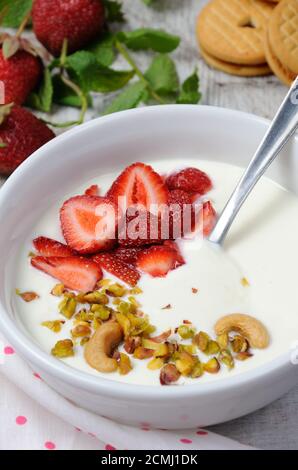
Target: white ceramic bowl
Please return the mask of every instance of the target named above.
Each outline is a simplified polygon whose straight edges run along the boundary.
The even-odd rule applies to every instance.
[[[14,285],[15,258],[17,250],[34,224],[48,206],[82,181],[107,170],[119,170],[133,161],[155,161],[165,156],[175,159],[181,164],[181,157],[215,160],[245,166],[253,154],[268,125],[266,121],[255,116],[218,108],[199,106],[172,105],[128,111],[97,119],[63,134],[40,149],[11,176],[0,191],[0,255],[1,259],[0,282],[0,328],[7,339],[24,359],[39,373],[50,386],[80,406],[118,421],[137,425],[145,421],[158,428],[184,428],[209,425],[236,418],[253,411],[278,398],[298,382],[298,369],[290,362],[290,351],[284,351],[283,355],[271,362],[247,372],[213,382],[177,387],[155,387],[125,384],[87,374],[71,368],[42,351],[21,324],[11,306],[10,298]],[[296,137],[270,169],[269,177],[298,194],[298,138]]]

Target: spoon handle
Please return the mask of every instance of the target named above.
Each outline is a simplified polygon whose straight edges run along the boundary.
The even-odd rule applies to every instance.
[[[280,107],[263,139],[249,165],[245,171],[233,193],[218,220],[209,238],[209,241],[222,245],[230,227],[239,210],[257,182],[280,152],[289,139],[294,134],[298,127],[298,77],[297,77]]]

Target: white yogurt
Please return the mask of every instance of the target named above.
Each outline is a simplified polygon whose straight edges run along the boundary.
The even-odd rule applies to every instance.
[[[271,344],[266,350],[255,350],[252,358],[244,362],[237,362],[233,371],[229,372],[223,367],[218,375],[207,374],[196,380],[181,378],[180,383],[196,383],[200,381],[220,380],[223,376],[238,374],[270,361],[290,348],[298,338],[298,303],[296,270],[298,265],[298,251],[296,247],[298,236],[298,198],[267,178],[262,178],[242,209],[229,234],[224,251],[214,249],[207,243],[186,240],[179,242],[186,264],[163,278],[154,278],[143,275],[139,284],[143,291],[138,297],[143,311],[150,316],[151,323],[157,327],[157,334],[180,325],[185,320],[191,321],[199,329],[214,335],[213,324],[222,316],[229,313],[246,313],[256,317],[264,323],[270,332]],[[42,235],[63,241],[59,224],[59,208],[68,197],[81,193],[91,184],[99,184],[103,195],[117,175],[109,174],[85,183],[48,210],[42,219],[37,223],[20,253],[15,287],[22,291],[33,290],[41,296],[38,300],[28,303],[13,294],[13,305],[22,322],[40,347],[49,353],[56,341],[70,337],[71,322],[66,322],[60,333],[56,334],[41,325],[43,321],[64,318],[57,313],[58,299],[49,293],[57,282],[49,276],[31,267],[27,254],[32,248],[32,238]],[[184,161],[183,166],[196,166],[208,173],[213,180],[214,189],[205,196],[212,201],[217,211],[221,211],[244,169],[230,165],[213,162]],[[75,356],[64,360],[68,365],[92,374],[123,382],[139,384],[159,385],[159,371],[147,370],[146,362],[132,358],[134,370],[124,377],[116,373],[102,374],[89,367],[84,360],[81,347],[76,347]],[[163,160],[160,165],[153,165],[157,171],[164,173],[176,170],[174,162]],[[251,285],[245,288],[240,281],[245,276]],[[162,309],[170,303],[171,309]],[[197,293],[192,293],[192,288],[198,289]]]

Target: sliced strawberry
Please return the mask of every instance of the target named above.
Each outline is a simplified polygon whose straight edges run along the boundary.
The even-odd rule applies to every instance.
[[[180,189],[176,189],[169,192],[169,206],[170,210],[169,217],[169,237],[174,239],[183,237],[185,234],[190,233],[194,229],[195,219],[195,212],[194,208],[192,204],[193,198],[191,194],[184,191]]]
[[[99,196],[100,194],[100,190],[98,185],[94,184],[95,185],[92,185],[88,188],[85,190],[85,195],[94,196]]]
[[[175,251],[176,253],[176,267],[178,267],[186,263],[185,262],[185,261],[178,246],[176,242],[171,240],[168,240],[164,241],[164,246],[165,246]]]
[[[200,170],[196,168],[186,168],[179,172],[171,175],[166,179],[166,185],[170,190],[179,189],[183,190],[190,193],[194,193],[198,194],[203,195],[212,189],[212,183],[208,175]]]
[[[208,201],[203,204],[203,206],[200,211],[199,218],[199,226],[201,231],[203,228],[203,234],[206,238],[209,235],[214,227],[216,220],[217,215],[215,210],[210,201]]]
[[[118,260],[123,262],[124,263],[132,265],[135,265],[137,260],[138,254],[142,251],[142,247],[132,247],[134,246],[128,247],[121,247],[121,246],[110,252],[110,254],[117,258]]]
[[[176,250],[170,247],[163,245],[165,246],[154,246],[147,249],[141,252],[138,257],[137,264],[137,268],[146,273],[154,277],[162,277],[166,276],[169,271],[175,269],[181,265]]]
[[[95,288],[96,284],[102,277],[102,271],[99,265],[92,260],[77,256],[61,257],[50,257],[36,256],[31,259],[32,266],[46,273],[62,282],[67,288],[82,292],[87,292],[91,291]]]
[[[136,205],[140,205],[141,206],[149,211],[154,212],[151,205],[155,205],[157,210],[160,205],[167,204],[168,200],[168,191],[160,175],[155,172],[152,167],[143,163],[134,163],[125,169],[116,180],[111,187],[107,194],[108,196],[113,198],[116,202],[120,203],[123,209],[124,203],[119,201],[119,197],[125,198],[126,208]]]
[[[68,245],[73,249],[82,254],[89,254],[104,250],[110,249],[114,244],[117,231],[118,219],[119,219],[116,205],[112,201],[107,198],[96,196],[81,195],[73,197],[66,201],[63,205],[60,211],[60,218],[63,235]]]
[[[50,238],[41,236],[33,240],[33,244],[39,255],[43,256],[47,256],[66,257],[76,255],[75,251],[66,245],[59,242]]]
[[[105,253],[101,253],[93,256],[93,260],[101,266],[105,270],[129,285],[134,286],[136,285],[140,278],[139,272],[132,266],[120,260],[116,257],[111,254]]]
[[[160,217],[145,210],[130,211],[129,208],[126,213],[126,224],[122,224],[118,234],[118,242],[120,246],[127,247],[136,247],[151,244],[158,244],[162,241],[161,232]]]

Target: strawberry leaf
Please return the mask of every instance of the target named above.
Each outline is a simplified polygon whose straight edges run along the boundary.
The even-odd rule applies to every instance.
[[[159,94],[165,94],[165,95],[178,92],[179,86],[179,80],[175,64],[169,56],[165,55],[157,55],[153,60],[150,66],[145,74],[146,79],[147,79],[154,91],[155,91]]]
[[[20,25],[22,21],[32,8],[32,4],[33,0],[0,0],[0,13],[5,9],[5,13],[2,22],[2,26],[16,28]]]
[[[52,106],[53,96],[53,86],[51,74],[48,68],[45,68],[43,78],[41,83],[38,89],[31,93],[27,101],[28,106],[32,107],[34,109],[44,112],[50,112]]]
[[[109,106],[105,109],[104,114],[110,114],[115,112],[122,111],[128,109],[136,108],[142,101],[146,100],[147,94],[146,87],[143,82],[139,81],[130,85],[111,102]]]
[[[7,59],[8,59],[14,55],[18,50],[20,46],[20,44],[19,40],[15,37],[7,37],[3,42],[2,46],[2,50],[4,58]]]
[[[128,32],[119,32],[116,39],[123,43],[129,48],[135,50],[151,50],[162,53],[167,53],[171,52],[177,48],[180,42],[180,38],[178,36],[172,35],[162,30],[153,29],[147,28],[142,28],[134,31]]]
[[[177,99],[177,103],[180,104],[196,104],[200,101],[201,97],[201,94],[199,90],[199,79],[198,75],[197,70],[195,70],[192,75],[191,75],[183,82],[180,93]]]
[[[53,82],[53,90],[54,88],[53,97],[53,101],[57,104],[78,108],[81,108],[82,104],[80,97],[69,87],[62,81],[60,75],[55,75],[52,80]],[[91,95],[87,95],[88,106],[92,106],[92,100],[90,96]]]
[[[123,4],[118,1],[112,0],[103,0],[103,1],[105,8],[106,14],[106,18],[108,23],[113,22],[119,22],[121,23],[125,21],[124,13],[123,13],[122,9],[122,5]]]
[[[101,64],[94,54],[88,51],[79,51],[67,57],[65,65],[74,80],[76,80],[84,92],[88,92],[91,91],[105,93],[115,91],[125,86],[134,75],[134,71],[131,70],[123,71],[114,70]]]
[[[114,62],[116,54],[114,47],[114,35],[110,33],[105,33],[100,39],[90,44],[85,50],[93,53],[101,64],[105,66],[110,66]]]

